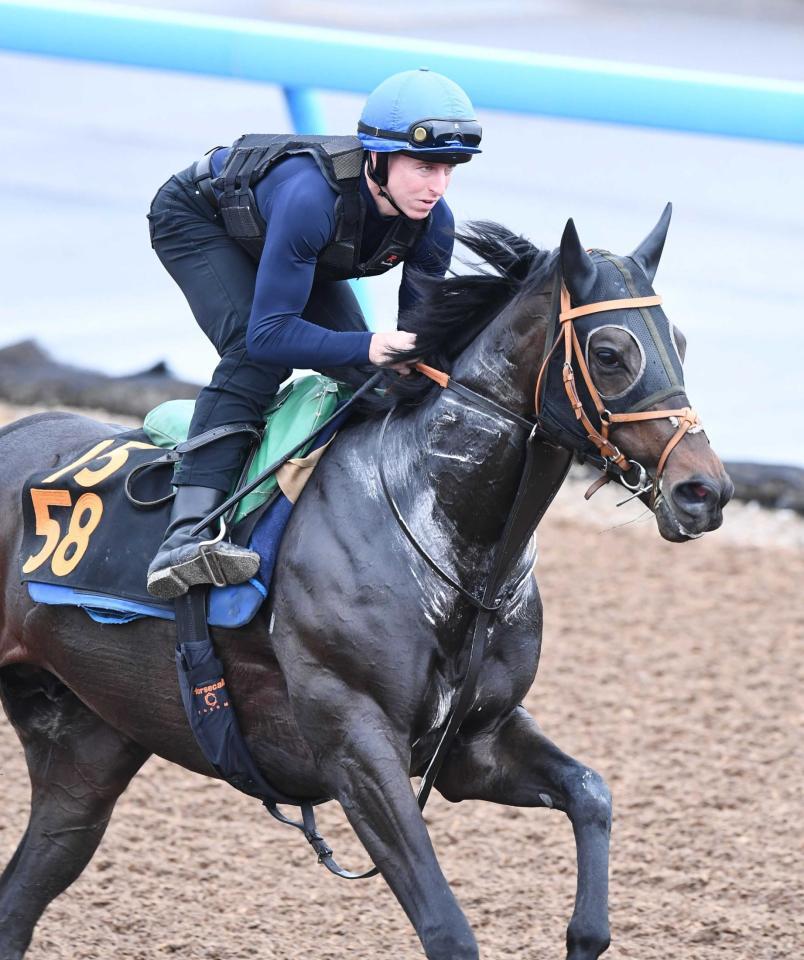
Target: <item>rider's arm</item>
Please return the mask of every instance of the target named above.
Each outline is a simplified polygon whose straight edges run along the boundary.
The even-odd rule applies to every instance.
[[[258,266],[253,304],[247,332],[247,349],[250,359],[298,368],[362,364],[368,361],[372,333],[331,331],[302,319],[301,314],[307,302],[313,282],[318,254],[331,240],[335,229],[334,206],[336,194],[313,167],[309,174],[290,178],[274,189],[270,197],[270,206],[263,206],[258,188],[257,201],[268,224],[264,249]]]
[[[411,257],[404,263],[402,280],[400,285],[398,302],[400,314],[414,306],[420,298],[415,286],[415,273],[423,273],[430,276],[443,277],[450,265],[454,243],[454,218],[443,197],[432,209],[430,227],[417,245]]]

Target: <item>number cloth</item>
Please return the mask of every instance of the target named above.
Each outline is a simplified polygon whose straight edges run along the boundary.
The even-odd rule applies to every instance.
[[[153,501],[171,496],[171,461],[162,469],[140,471],[185,437],[193,404],[174,400],[155,409],[146,420],[151,435],[135,430],[106,438],[64,459],[56,468],[33,475],[23,489],[24,530],[21,552],[21,581],[29,583],[29,594],[39,602],[77,605],[97,613],[104,622],[125,622],[137,616],[175,617],[173,602],[159,603],[146,590],[146,571],[169,522],[170,501],[146,510],[131,503],[125,491],[126,480],[134,470],[130,491],[138,501]],[[210,624],[236,627],[250,620],[267,594],[282,535],[296,499],[338,427],[339,418],[240,503],[234,518],[234,542],[246,542],[261,555],[258,578],[244,585],[210,590]],[[312,376],[295,381],[277,397],[260,446],[252,460],[246,479],[255,478],[326,421],[348,394],[328,377]]]

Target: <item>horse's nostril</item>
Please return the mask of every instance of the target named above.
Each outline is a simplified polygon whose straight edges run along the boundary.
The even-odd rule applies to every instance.
[[[712,482],[707,480],[695,480],[678,484],[673,491],[673,498],[680,507],[688,512],[699,513],[716,505],[720,499],[720,488]]]

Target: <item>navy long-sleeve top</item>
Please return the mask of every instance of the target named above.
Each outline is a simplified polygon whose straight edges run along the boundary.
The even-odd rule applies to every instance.
[[[247,349],[252,360],[296,367],[344,366],[367,363],[371,332],[332,331],[305,320],[301,316],[310,295],[319,254],[334,238],[336,225],[335,206],[337,195],[309,155],[289,156],[254,185],[255,201],[267,226],[265,245],[258,265],[253,303],[247,333]],[[412,270],[443,277],[452,256],[454,219],[443,197],[432,207],[429,226],[404,264],[399,294],[399,311],[412,307],[417,297],[411,278]],[[361,248],[361,260],[368,260],[378,249],[394,218],[382,216],[362,176],[360,186],[366,209]],[[212,154],[211,175],[219,176],[230,149],[224,148]]]

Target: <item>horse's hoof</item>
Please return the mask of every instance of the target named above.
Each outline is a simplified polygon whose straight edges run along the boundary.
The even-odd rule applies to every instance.
[[[147,584],[148,593],[161,600],[171,600],[186,593],[191,586],[201,585],[222,586],[239,584],[256,575],[260,564],[260,556],[256,552],[221,541],[210,548],[197,550],[187,559],[148,573]]]

